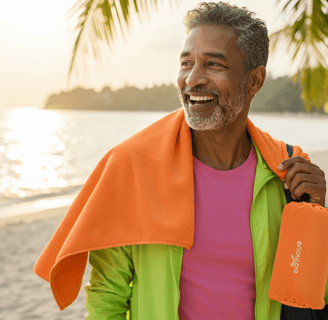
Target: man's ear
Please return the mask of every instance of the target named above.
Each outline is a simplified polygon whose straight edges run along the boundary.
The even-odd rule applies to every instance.
[[[255,96],[256,93],[260,91],[265,81],[266,77],[266,68],[262,65],[251,70],[248,76],[248,82],[247,80],[248,86],[247,91],[251,96]]]

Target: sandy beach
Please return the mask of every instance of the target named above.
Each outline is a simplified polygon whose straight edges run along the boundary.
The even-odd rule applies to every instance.
[[[1,276],[0,281],[0,320],[5,319],[17,320],[24,319],[71,320],[84,319],[86,314],[85,301],[85,293],[84,286],[88,283],[91,271],[91,267],[88,262],[82,285],[78,298],[69,307],[62,311],[59,310],[51,291],[49,283],[38,277],[33,271],[34,264],[57,228],[69,207],[64,208],[48,210],[31,214],[0,219],[0,272]],[[328,150],[324,151],[308,153],[312,162],[319,166],[325,172],[326,180],[328,177]],[[326,194],[326,203],[328,203],[328,197]]]
[[[64,310],[60,311],[55,301],[50,288],[50,284],[36,275],[33,271],[34,264],[60,223],[69,208],[62,208],[51,212],[52,218],[47,218],[47,212],[41,212],[30,217],[24,217],[25,221],[29,219],[29,222],[8,225],[0,227],[0,285],[1,289],[0,294],[0,319],[13,320],[28,319],[69,320],[84,319],[86,314],[85,303],[85,295],[84,286],[88,283],[91,271],[91,267],[88,262],[79,296],[71,306]]]

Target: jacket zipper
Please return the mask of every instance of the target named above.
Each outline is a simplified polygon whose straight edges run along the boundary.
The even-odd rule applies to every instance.
[[[260,320],[257,316],[257,296],[258,290],[257,271],[257,255],[256,246],[253,246],[254,252],[255,275],[256,293],[256,297],[254,309],[255,309],[255,320]],[[265,179],[260,188],[259,188],[255,198],[254,199],[254,203],[259,194],[262,189],[272,178],[276,177],[276,175],[271,175],[266,179]],[[253,238],[252,217],[253,209],[253,205],[252,204],[250,216],[251,222],[250,224],[251,228],[252,240]]]

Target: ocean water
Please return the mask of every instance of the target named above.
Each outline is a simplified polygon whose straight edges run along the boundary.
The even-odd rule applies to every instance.
[[[0,111],[0,217],[18,215],[56,207],[65,207],[70,205],[97,164],[106,153],[113,147],[171,112],[142,112],[108,111],[45,110],[31,107],[22,107]],[[298,145],[306,152],[328,149],[328,115],[280,114],[250,113],[249,117],[254,124],[277,140],[282,140],[289,144]]]

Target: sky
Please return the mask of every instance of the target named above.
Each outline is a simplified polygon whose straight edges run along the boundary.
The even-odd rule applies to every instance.
[[[85,77],[78,78],[74,72],[71,81],[67,86],[68,73],[74,45],[77,34],[74,29],[77,24],[77,14],[68,20],[67,12],[78,0],[58,0],[54,1],[34,0],[3,1],[0,12],[0,109],[21,106],[31,106],[43,108],[48,97],[52,94],[70,90],[78,86],[89,88],[99,91],[105,86],[110,86],[114,91],[128,84],[142,89],[156,85],[176,83],[179,70],[179,55],[184,45],[186,37],[183,19],[188,10],[194,9],[202,0],[177,0],[172,5],[170,0],[158,0],[158,6],[157,10],[151,7],[149,11],[149,18],[144,12],[141,22],[133,9],[131,13],[131,27],[124,40],[121,33],[112,44],[112,51],[106,50],[102,51],[108,56],[107,64],[97,64],[92,56],[83,56],[80,49],[77,58],[80,64],[83,58],[87,62],[89,71]],[[256,13],[256,17],[265,21],[267,26],[269,35],[283,27],[285,23],[280,12],[281,5],[277,5],[275,0],[236,0],[225,2],[245,8]],[[267,71],[274,79],[283,76],[292,76],[297,70],[296,62],[292,63],[290,57],[283,47],[279,46],[279,52],[269,52]]]

